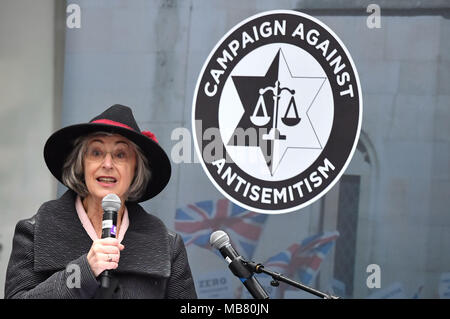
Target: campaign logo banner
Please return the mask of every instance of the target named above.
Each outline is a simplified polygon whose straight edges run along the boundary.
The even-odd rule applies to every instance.
[[[358,75],[351,57],[344,45],[331,29],[319,20],[300,12],[286,10],[265,12],[246,19],[229,31],[219,42],[209,55],[201,71],[194,94],[192,117],[196,150],[204,170],[211,181],[222,194],[240,206],[261,213],[282,213],[295,211],[310,204],[322,196],[336,183],[347,167],[355,150],[360,133],[362,117],[362,96]]]

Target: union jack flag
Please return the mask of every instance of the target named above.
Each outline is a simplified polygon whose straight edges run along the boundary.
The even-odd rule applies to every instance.
[[[268,259],[264,266],[267,268],[283,274],[289,277],[295,276],[297,274],[301,282],[306,285],[311,285],[320,268],[322,262],[331,250],[339,234],[336,230],[331,232],[325,232],[308,237],[299,244],[295,243],[290,246],[285,250]],[[284,289],[280,289],[278,296],[282,296],[284,293]]]
[[[267,215],[255,213],[247,210],[231,202],[227,199],[220,199],[216,201],[211,200],[198,202],[176,210],[175,223],[175,228],[182,236],[186,246],[193,244],[210,250],[209,238],[212,232],[218,230],[222,230],[228,233],[231,242],[238,252],[248,258],[252,257],[267,217]]]
[[[332,231],[318,234],[308,237],[300,243],[294,243],[285,250],[271,257],[263,264],[266,269],[277,272],[294,279],[294,275],[298,275],[301,282],[306,285],[310,285],[320,269],[320,265],[330,251],[335,241],[340,234],[336,231]],[[283,298],[284,294],[287,289],[295,289],[281,282],[279,287],[275,288],[271,286],[272,278],[265,274],[254,274],[271,298]],[[237,298],[251,298],[250,294],[241,288],[237,292]]]

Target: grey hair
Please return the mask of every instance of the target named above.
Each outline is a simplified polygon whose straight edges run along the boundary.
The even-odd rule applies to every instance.
[[[88,146],[88,142],[92,137],[99,136],[110,136],[114,134],[105,132],[97,132],[79,137],[74,141],[72,150],[65,160],[62,171],[62,180],[65,185],[77,193],[80,197],[84,198],[89,194],[84,177],[84,169],[83,160]],[[151,178],[150,164],[140,148],[140,147],[131,141],[129,141],[136,153],[136,165],[133,179],[127,192],[125,195],[128,201],[137,201],[140,197],[144,195]]]

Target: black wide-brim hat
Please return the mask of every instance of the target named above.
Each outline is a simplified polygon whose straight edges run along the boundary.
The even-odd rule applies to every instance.
[[[112,106],[99,115],[95,117],[87,123],[72,125],[61,129],[52,134],[47,141],[44,148],[44,155],[45,161],[51,173],[62,183],[62,170],[65,160],[72,150],[74,146],[74,140],[79,137],[88,134],[96,132],[104,132],[121,135],[138,145],[148,160],[151,172],[151,177],[145,192],[136,202],[141,202],[149,199],[160,193],[165,187],[169,181],[171,174],[171,165],[168,156],[158,143],[154,134],[148,131],[141,132],[130,108],[126,106],[116,104]]]

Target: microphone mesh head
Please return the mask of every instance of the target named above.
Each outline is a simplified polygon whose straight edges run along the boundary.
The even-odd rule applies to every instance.
[[[121,205],[121,201],[119,197],[115,194],[111,193],[107,195],[102,199],[102,207],[104,211],[117,211],[119,210]]]
[[[210,244],[216,249],[220,249],[226,245],[229,244],[230,240],[228,235],[224,231],[220,230],[213,232],[210,237]]]

